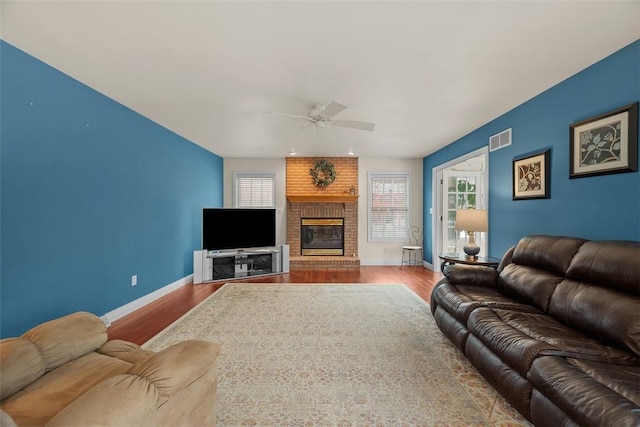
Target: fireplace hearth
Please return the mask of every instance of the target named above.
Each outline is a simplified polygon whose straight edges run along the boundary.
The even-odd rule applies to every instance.
[[[306,256],[344,256],[344,218],[301,218],[301,255]]]

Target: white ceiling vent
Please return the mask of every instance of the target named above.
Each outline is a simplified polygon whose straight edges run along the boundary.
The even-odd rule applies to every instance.
[[[489,147],[490,151],[494,151],[507,146],[511,145],[512,128],[509,128],[499,133],[494,135],[489,138]]]

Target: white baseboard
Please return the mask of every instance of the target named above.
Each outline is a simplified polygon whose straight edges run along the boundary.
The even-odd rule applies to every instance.
[[[393,266],[396,264],[389,264],[388,262],[384,261],[365,261],[361,260],[361,266]],[[440,270],[435,270],[433,265],[432,264],[428,262],[423,260],[422,262],[422,266],[427,269],[434,271],[438,271]],[[400,263],[398,263],[397,266],[400,267]]]
[[[146,295],[107,313],[100,317],[108,327],[113,322],[141,308],[150,303],[175,290],[193,281],[193,273],[187,276]]]

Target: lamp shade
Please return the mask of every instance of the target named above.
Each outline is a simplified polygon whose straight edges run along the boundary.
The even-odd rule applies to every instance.
[[[466,209],[456,210],[456,215],[455,228],[459,230],[479,232],[483,232],[488,230],[488,216],[486,210]]]

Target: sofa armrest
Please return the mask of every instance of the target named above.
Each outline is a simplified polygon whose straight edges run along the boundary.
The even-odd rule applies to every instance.
[[[473,285],[489,287],[496,287],[498,276],[497,270],[491,267],[460,264],[456,264],[446,267],[444,274],[450,283],[455,284]]]
[[[215,368],[220,349],[218,345],[211,342],[195,340],[190,340],[177,343],[132,366],[128,373],[147,379],[158,390],[163,401],[172,397],[210,370]]]

